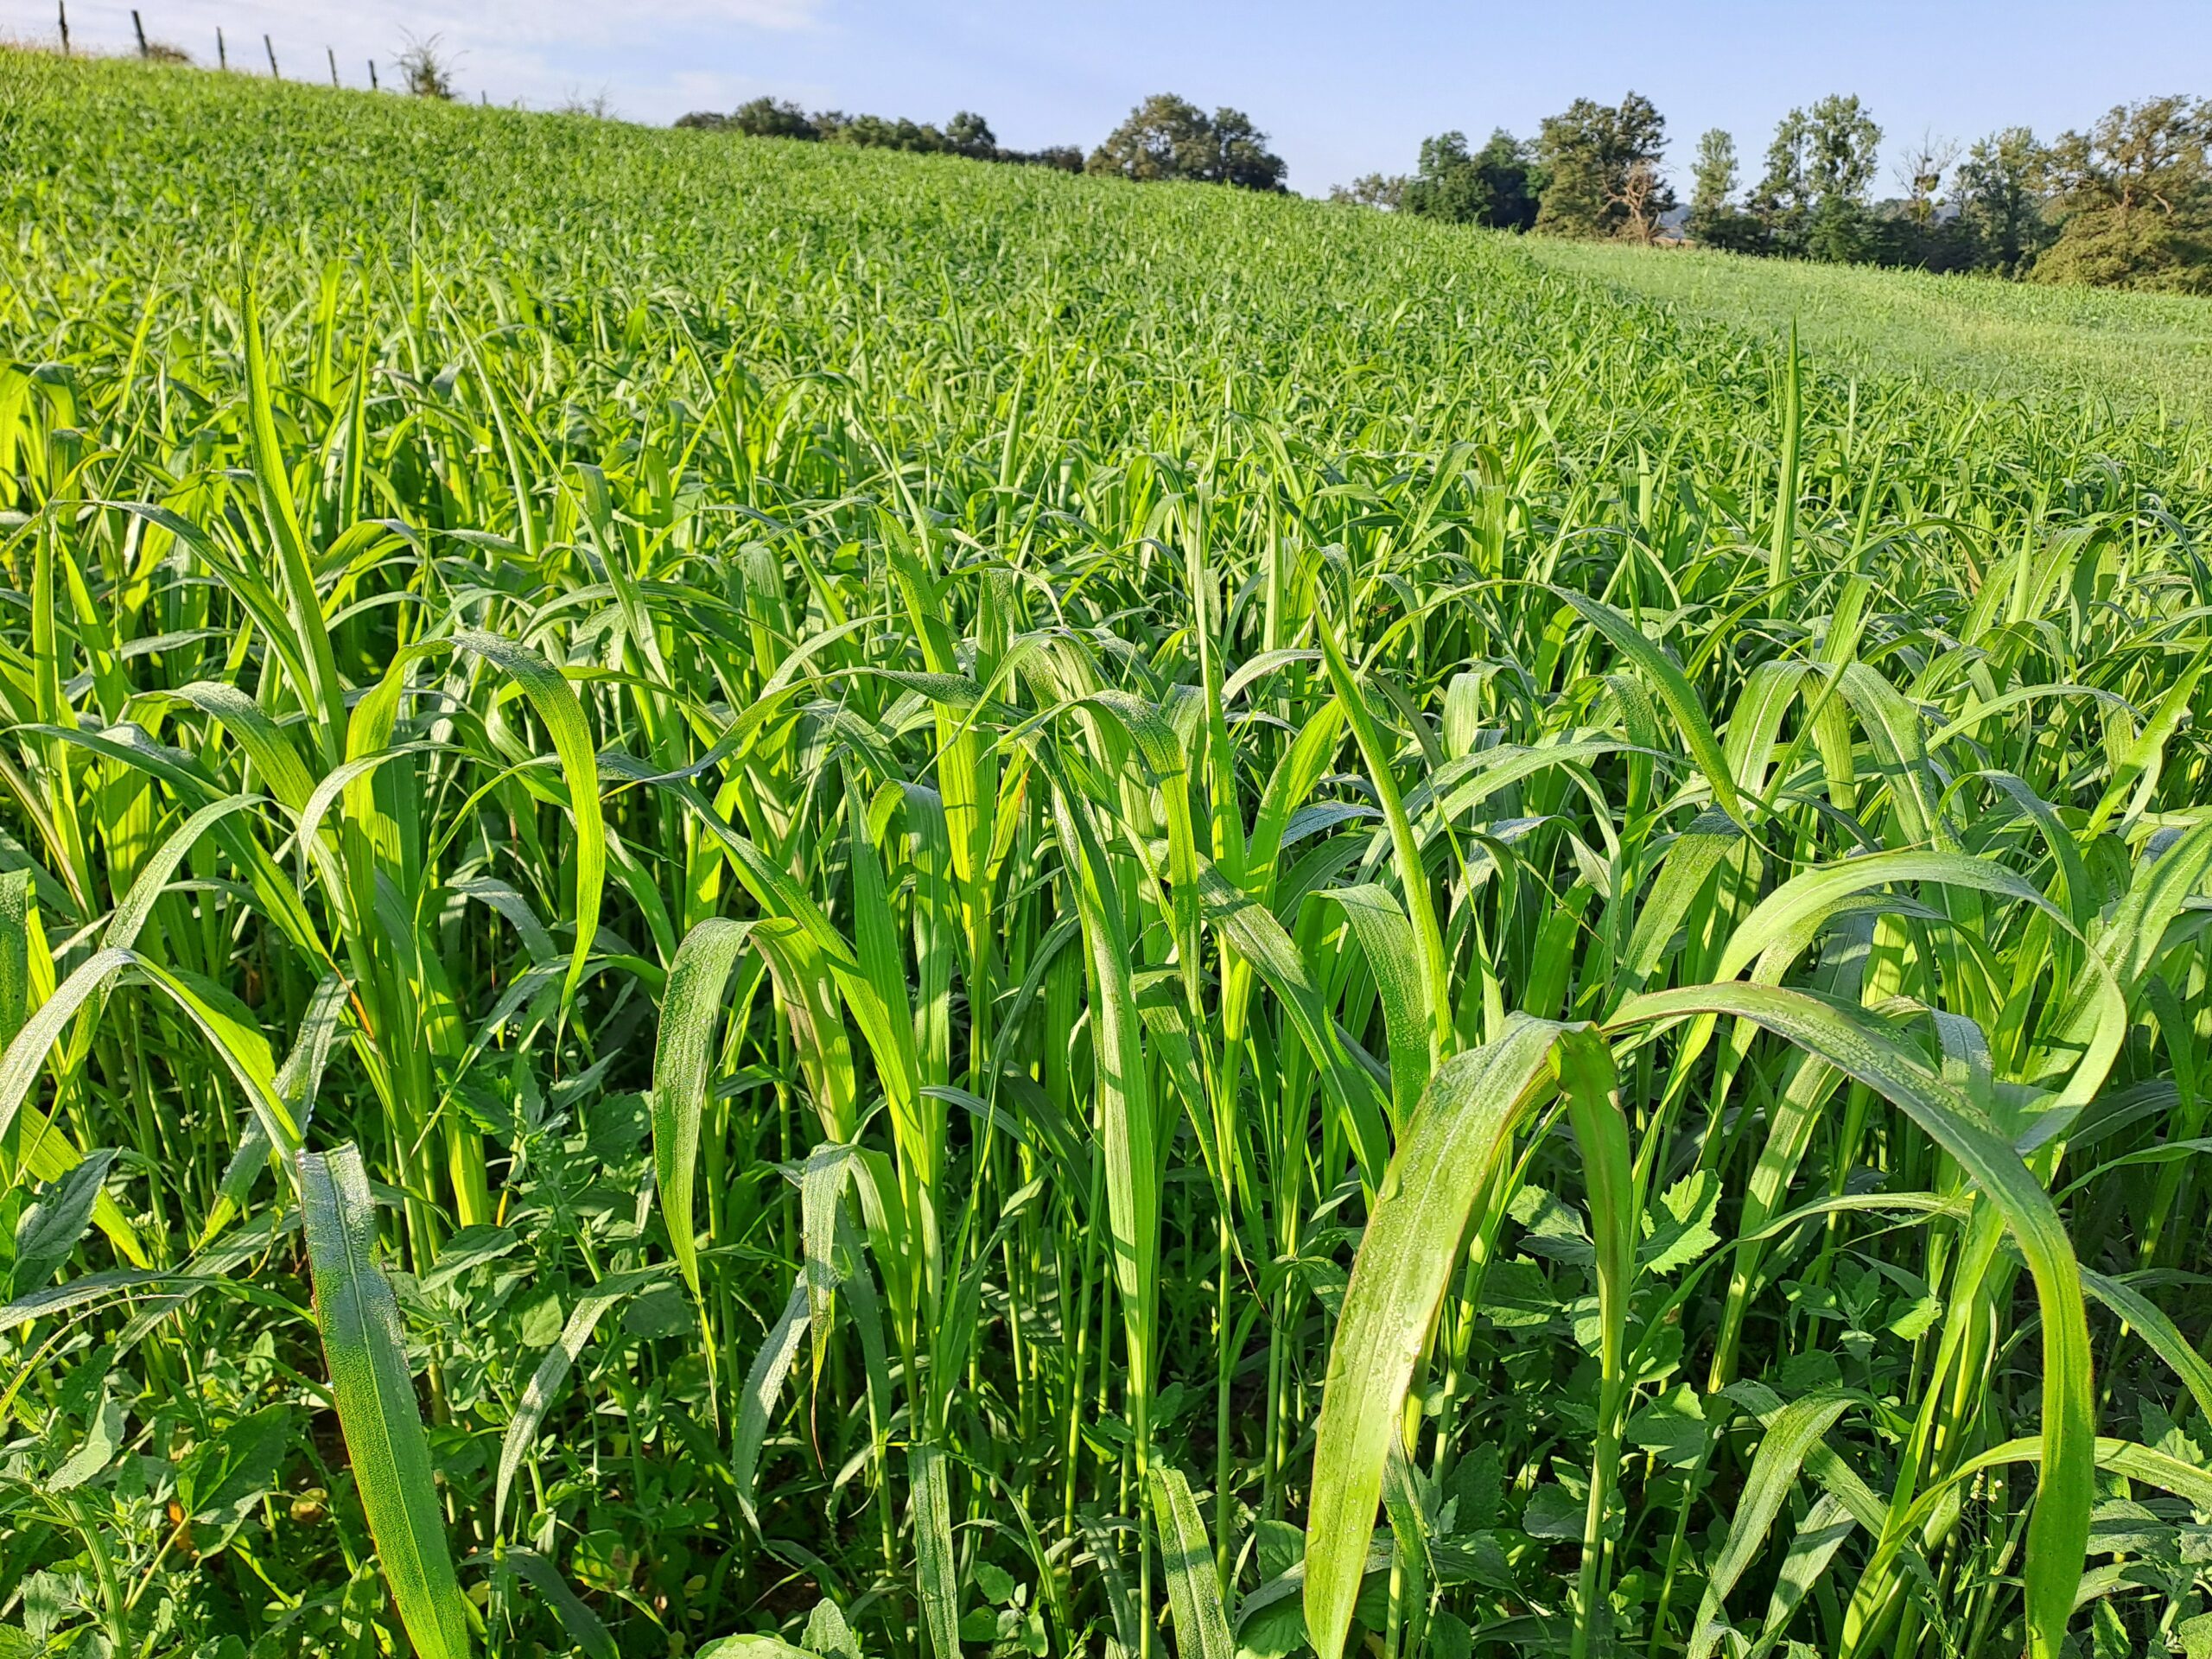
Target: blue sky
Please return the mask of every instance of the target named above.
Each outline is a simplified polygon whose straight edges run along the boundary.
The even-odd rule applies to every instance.
[[[2171,91],[2210,93],[2212,48],[2212,0],[1702,0],[1671,5],[1596,0],[1238,3],[958,0],[937,4],[823,0],[139,0],[149,33],[212,59],[219,25],[238,62],[264,67],[260,35],[270,33],[287,77],[327,79],[326,46],[347,84],[365,84],[371,55],[387,67],[407,33],[442,35],[467,91],[539,106],[602,92],[621,114],[656,123],[767,92],[806,104],[941,121],[960,107],[982,111],[1006,144],[1093,143],[1146,92],[1170,89],[1205,105],[1236,105],[1273,135],[1296,188],[1312,194],[1369,170],[1406,171],[1424,135],[1459,127],[1478,140],[1497,124],[1524,134],[1579,94],[1612,99],[1631,87],[1652,98],[1669,120],[1671,162],[1683,173],[1697,133],[1713,124],[1732,130],[1750,170],[1783,112],[1831,91],[1858,92],[1885,129],[1889,158],[1926,130],[1963,139],[2016,122],[2049,136],[2126,99]],[[86,44],[121,48],[131,41],[128,0],[68,0],[73,33]],[[51,35],[54,0],[0,0],[0,33]]]

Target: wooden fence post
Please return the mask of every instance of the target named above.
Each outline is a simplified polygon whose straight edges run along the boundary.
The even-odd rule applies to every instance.
[[[264,32],[264,45],[270,67],[272,78],[282,78],[270,36]]]
[[[133,9],[131,14],[139,55],[143,60],[148,54],[148,48],[140,13],[137,9]]]
[[[65,57],[70,55],[71,49],[69,30],[67,15],[66,0],[57,0],[59,16],[61,53]]]
[[[219,68],[226,71],[227,67],[226,44],[222,29],[219,26],[217,30],[218,39]]]
[[[328,58],[331,79],[334,88],[339,87],[340,83],[334,56],[334,49],[327,46],[327,54]]]
[[[372,92],[379,89],[376,62],[372,58],[368,60],[369,75]]]

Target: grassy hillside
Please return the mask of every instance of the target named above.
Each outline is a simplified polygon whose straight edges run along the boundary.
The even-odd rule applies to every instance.
[[[2206,1095],[2212,833],[2199,685],[2212,655],[2212,442],[2202,427],[1861,375],[1546,269],[1506,241],[1298,202],[0,54],[0,1653],[766,1656],[1256,1655],[2120,1655],[2207,1640]]]
[[[1878,372],[1910,372],[1974,391],[2075,404],[2094,419],[2113,409],[2164,410],[2172,417],[2201,420],[2212,411],[2212,306],[2201,299],[2006,283],[1984,278],[1779,261],[1700,251],[1665,251],[1532,239],[1527,251],[1543,265],[1677,306],[1688,314],[1771,335],[1784,334],[1794,320],[1805,343],[1837,367]]]

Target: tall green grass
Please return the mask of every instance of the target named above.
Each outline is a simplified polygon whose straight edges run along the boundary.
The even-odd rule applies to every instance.
[[[64,1652],[1262,1656],[2124,1654],[2206,1644],[2205,1136],[2207,748],[2193,718],[2211,644],[2206,433],[1860,378],[1544,274],[1507,244],[1325,207],[0,54],[0,601],[1,1644]]]

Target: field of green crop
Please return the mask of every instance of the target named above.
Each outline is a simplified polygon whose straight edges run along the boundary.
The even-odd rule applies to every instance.
[[[1987,277],[1776,260],[1698,250],[1670,250],[1532,238],[1523,245],[1545,267],[1666,302],[1696,316],[1782,338],[1795,322],[1806,346],[1841,372],[1908,372],[1982,393],[2081,405],[2094,419],[2113,410],[2164,412],[2200,422],[2212,417],[2212,308],[2198,298],[2015,283]]]
[[[2101,1658],[2212,1649],[2212,750],[2195,718],[2212,651],[2212,430],[1859,374],[1554,273],[1504,240],[1300,201],[494,111],[0,52],[0,1655],[988,1657]]]

